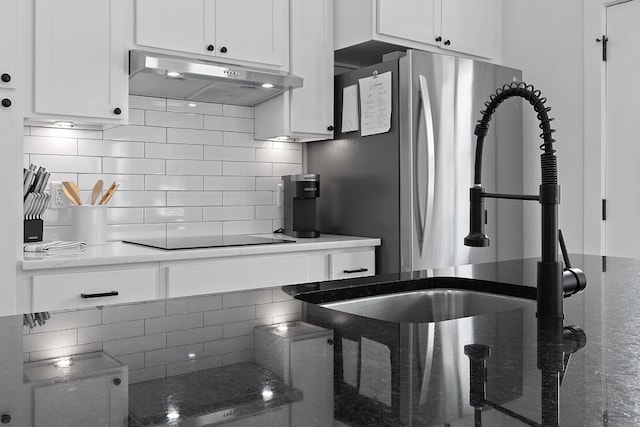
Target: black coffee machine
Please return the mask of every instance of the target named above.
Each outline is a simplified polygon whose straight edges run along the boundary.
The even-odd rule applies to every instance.
[[[284,220],[283,233],[292,237],[312,238],[319,237],[320,233],[316,229],[316,198],[320,196],[319,189],[319,174],[299,174],[297,175],[287,175],[282,177],[284,184]]]

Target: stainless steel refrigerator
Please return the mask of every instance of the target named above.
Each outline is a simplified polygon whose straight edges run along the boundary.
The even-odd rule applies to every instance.
[[[492,240],[489,248],[471,248],[463,245],[463,240],[469,230],[469,189],[473,184],[475,145],[474,127],[489,96],[503,84],[521,80],[521,71],[489,63],[408,49],[405,56],[335,76],[335,140],[307,143],[307,171],[320,174],[323,194],[317,201],[318,231],[329,233],[379,237],[383,242],[376,255],[377,273],[385,273],[462,265],[470,263],[519,258],[523,256],[523,202],[508,200],[487,200],[487,234]],[[488,192],[523,193],[522,102],[512,98],[494,115],[484,149],[482,182]],[[361,131],[342,132],[343,88],[358,84],[359,79],[391,72],[391,116],[389,132],[361,137]]]

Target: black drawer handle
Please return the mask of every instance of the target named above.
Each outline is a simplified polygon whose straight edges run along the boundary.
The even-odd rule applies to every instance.
[[[343,270],[344,273],[349,274],[365,272],[369,271],[368,270],[367,268],[358,268],[360,269],[348,270]]]
[[[84,299],[95,298],[105,297],[116,296],[120,295],[118,291],[113,291],[109,292],[92,294],[87,294],[83,293],[79,296]]]

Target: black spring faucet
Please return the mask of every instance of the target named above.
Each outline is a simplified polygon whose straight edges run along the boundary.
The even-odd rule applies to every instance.
[[[564,268],[563,262],[559,260],[558,246],[561,236],[558,225],[558,206],[560,202],[560,187],[558,183],[557,158],[553,145],[555,141],[552,135],[555,131],[550,124],[553,119],[548,116],[550,108],[545,106],[546,98],[541,97],[541,92],[523,82],[514,82],[498,89],[485,104],[486,109],[481,111],[482,117],[477,123],[474,133],[477,137],[475,161],[474,185],[470,190],[470,232],[464,240],[465,246],[484,247],[489,246],[489,239],[485,233],[485,217],[484,198],[495,198],[539,201],[542,209],[542,256],[538,263],[537,278],[537,316],[563,318],[563,298],[583,290],[586,285],[586,278],[583,272],[571,267],[562,241],[563,253],[568,268]],[[525,99],[533,106],[540,124],[542,142],[541,167],[542,176],[539,195],[522,195],[486,193],[481,183],[482,158],[484,139],[488,133],[490,120],[497,107],[505,100],[514,96],[518,96]]]

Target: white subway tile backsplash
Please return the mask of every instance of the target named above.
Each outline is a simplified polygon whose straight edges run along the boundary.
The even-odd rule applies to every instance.
[[[97,173],[101,172],[102,166],[102,160],[98,157],[65,156],[59,155],[42,155],[30,154],[30,162],[44,167],[48,170],[59,172],[72,173]]]
[[[166,142],[166,129],[162,127],[151,127],[143,126],[130,125],[124,126],[116,127],[103,131],[103,139],[116,140],[140,141],[147,142]]]
[[[229,293],[222,294],[222,307],[227,308],[251,305],[263,304],[272,302],[273,295],[271,290],[252,290],[248,291],[237,292]]]
[[[178,176],[156,175],[150,175],[145,177],[144,189],[148,191],[182,190],[203,190],[203,176]]]
[[[189,237],[212,236],[217,236],[222,235],[222,222],[212,222],[171,223],[166,224],[166,236],[170,238],[177,237]]]
[[[30,135],[30,127],[28,126],[24,126],[23,129],[23,136],[27,136]]]
[[[76,329],[67,329],[58,331],[28,334],[23,337],[23,352],[31,352],[47,350],[65,347],[70,347],[78,344],[78,334]]]
[[[222,162],[216,161],[181,160],[166,160],[166,173],[169,175],[222,175]]]
[[[229,117],[236,117],[249,118],[254,119],[254,108],[252,107],[241,106],[229,105],[223,105],[223,115]]]
[[[32,362],[49,359],[74,355],[99,351],[102,351],[102,343],[94,343],[88,344],[67,347],[63,347],[39,351],[33,351],[30,353],[30,361]]]
[[[223,132],[223,142],[225,146],[247,147],[252,148],[272,148],[272,141],[263,141],[255,140],[253,133],[231,132]]]
[[[222,206],[218,207],[204,207],[203,218],[206,221],[217,221],[240,220],[250,220],[255,219],[255,210],[254,206]]]
[[[103,344],[103,350],[108,354],[112,356],[118,356],[126,354],[140,353],[155,350],[166,348],[166,334],[162,333],[158,334],[150,334],[128,338],[105,341]]]
[[[123,158],[103,158],[103,172],[110,174],[165,174],[165,160],[157,159],[145,159]]]
[[[202,207],[161,207],[159,208],[145,208],[145,223],[158,223],[181,222],[202,222]]]
[[[273,176],[282,176],[287,175],[302,174],[302,166],[303,165],[299,164],[273,163]]]
[[[178,362],[183,362],[203,357],[203,344],[192,344],[183,346],[145,352],[145,366],[149,367],[168,364]]]
[[[253,349],[254,345],[254,335],[247,335],[238,337],[204,343],[204,352],[206,356],[219,355],[227,353],[233,353],[250,349]]]
[[[219,130],[233,132],[239,132],[254,133],[254,120],[249,118],[228,117],[216,116],[204,116],[204,128],[211,130]]]
[[[222,326],[217,325],[215,326],[206,326],[208,327],[190,329],[183,331],[167,332],[167,347],[174,347],[211,341],[222,339]]]
[[[202,102],[167,99],[167,111],[186,113],[195,113],[211,115],[223,115],[223,105],[221,104]]]
[[[292,300],[286,301],[277,302],[256,306],[256,318],[263,318],[268,317],[279,316],[301,312],[302,306],[301,301],[297,300]]]
[[[135,354],[131,354],[118,356],[116,359],[128,367],[129,371],[130,370],[144,369],[144,353],[137,353]]]
[[[228,176],[250,176],[254,177],[261,176],[272,176],[272,163],[243,162],[235,162],[225,161],[222,166],[222,174]]]
[[[107,224],[136,224],[144,222],[144,208],[124,208],[112,207],[107,210]]]
[[[222,356],[222,360],[223,366],[234,365],[239,363],[250,362],[254,360],[254,349],[245,350],[240,352],[232,353],[227,353]]]
[[[167,206],[217,206],[222,204],[222,192],[217,192],[209,191],[205,192],[201,191],[169,191],[167,194]]]
[[[271,324],[270,319],[257,319],[255,320],[250,320],[241,322],[226,324],[223,325],[223,337],[224,339],[248,335],[254,336],[253,335],[255,327]]]
[[[162,365],[149,368],[134,370],[129,371],[129,384],[134,384],[153,380],[163,378],[166,376],[166,366]]]
[[[217,160],[240,161],[252,161],[256,160],[256,150],[252,148],[240,147],[216,146],[204,147],[204,158],[208,160]]]
[[[223,132],[219,131],[192,129],[168,128],[167,131],[167,142],[170,143],[196,144],[207,145],[222,145],[223,139]]]
[[[272,193],[264,191],[225,191],[223,194],[223,204],[226,206],[243,206],[250,205],[254,206],[259,205],[272,205]]]
[[[130,108],[129,111],[129,124],[134,125],[144,125],[145,121],[145,111],[143,110]]]
[[[25,136],[23,140],[24,144],[23,149],[24,153],[37,154],[69,155],[73,155],[74,156],[78,154],[77,143],[77,139],[71,138],[62,138],[38,136]]]
[[[252,305],[246,305],[248,306],[243,306],[211,311],[204,312],[204,325],[216,325],[232,323],[256,319],[256,306]]]
[[[153,301],[151,302],[139,303],[116,306],[107,306],[103,308],[103,319],[102,323],[106,324],[150,318],[161,317],[165,315],[165,305],[164,301]]]
[[[128,157],[141,158],[145,156],[145,144],[140,142],[122,141],[98,140],[78,139],[78,155],[104,157]]]
[[[254,108],[130,95],[129,124],[101,131],[32,127],[24,127],[25,166],[32,162],[45,167],[52,173],[52,181],[78,181],[83,200],[87,200],[96,181],[102,179],[106,188],[114,181],[121,186],[109,203],[108,218],[108,240],[117,240],[152,237],[213,235],[270,232],[281,220],[274,208],[278,177],[281,173],[297,173],[302,170],[302,144],[254,140],[253,134]],[[70,215],[68,210],[46,212],[44,238],[65,240],[71,238]]]
[[[194,328],[203,327],[203,313],[189,313],[185,314],[164,317],[155,319],[147,319],[145,322],[145,334],[152,334],[164,332],[184,330]]]
[[[271,149],[256,149],[256,160],[261,162],[284,163],[302,163],[302,152],[295,150]]]
[[[161,206],[165,206],[166,202],[166,196],[165,192],[159,191],[123,191],[117,190],[109,201],[109,207],[140,207]]]
[[[204,178],[204,190],[236,190],[247,191],[256,189],[256,182],[258,178],[246,176],[246,177],[216,176],[208,176]]]
[[[158,126],[170,128],[178,128],[199,129],[203,129],[203,116],[200,114],[190,114],[170,112],[154,111],[148,110],[145,115],[145,126]]]
[[[30,127],[30,135],[33,136],[59,137],[64,138],[70,138],[101,139],[103,138],[103,131],[60,128]]]
[[[90,343],[144,335],[144,320],[137,320],[123,323],[84,327],[77,329],[77,338],[78,344],[85,344]]]
[[[101,325],[101,311],[98,309],[90,309],[88,310],[83,310],[63,311],[54,313],[48,321],[44,325],[40,326],[36,329],[37,333],[76,328],[86,326]]]
[[[220,356],[215,356],[213,357],[208,357],[199,359],[191,360],[184,362],[172,363],[167,365],[167,377],[203,370],[221,367],[224,359]]]
[[[184,159],[203,160],[203,146],[199,145],[173,144],[145,143],[145,157],[148,158],[177,159]]]
[[[131,95],[129,97],[129,107],[138,109],[147,110],[153,110],[166,111],[167,105],[167,100],[164,98],[151,97]]]
[[[105,174],[79,174],[77,177],[77,182],[80,190],[91,190],[95,184],[97,180],[103,179],[103,188],[107,188],[113,181],[119,184],[118,191],[139,190],[144,190],[145,182],[145,177],[141,175]],[[72,179],[72,181],[76,181],[76,179]],[[53,173],[52,175],[52,181],[53,179]]]
[[[190,298],[170,299],[166,301],[166,312],[167,316],[181,314],[185,314],[195,312],[202,312],[210,310],[216,310],[222,307],[222,295],[206,295]]]

